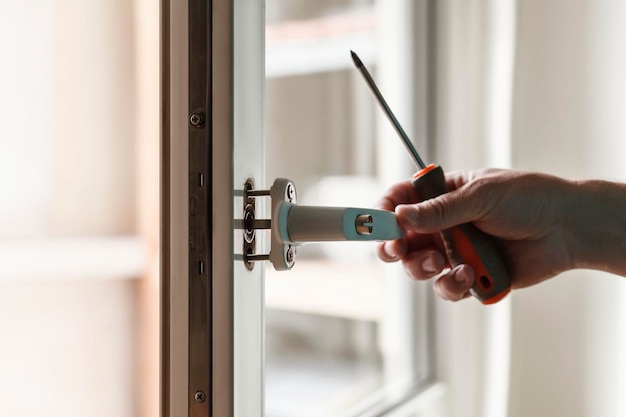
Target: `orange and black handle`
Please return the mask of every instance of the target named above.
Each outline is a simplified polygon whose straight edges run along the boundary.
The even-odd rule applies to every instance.
[[[471,294],[485,304],[493,304],[505,297],[511,291],[510,278],[504,261],[492,238],[478,229],[472,223],[465,223],[440,232],[451,267],[464,263],[470,265],[474,270],[476,278],[474,284],[470,290]],[[412,182],[413,186],[423,200],[430,199],[449,192],[446,183],[444,173],[441,167],[430,164],[414,175]]]

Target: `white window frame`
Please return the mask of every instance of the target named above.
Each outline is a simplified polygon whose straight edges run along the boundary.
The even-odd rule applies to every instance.
[[[238,0],[162,0],[162,112],[161,209],[162,213],[161,376],[161,416],[261,416],[263,412],[263,278],[261,266],[242,276],[243,263],[233,259],[233,248],[241,247],[241,234],[233,233],[233,221],[241,211],[234,198],[248,176],[259,180],[257,186],[263,186],[262,134],[263,46],[264,37],[262,2]],[[190,113],[204,114],[206,120],[200,127],[193,125]],[[200,146],[200,159],[207,157],[205,166],[195,162],[197,143],[207,147]],[[190,214],[191,200],[197,209],[194,215]],[[204,28],[190,29],[204,20]],[[202,192],[197,193],[196,181],[200,181]],[[233,160],[234,151],[238,153],[238,160]]]

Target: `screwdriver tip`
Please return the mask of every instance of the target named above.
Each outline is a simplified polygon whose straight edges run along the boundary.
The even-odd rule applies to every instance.
[[[361,68],[363,65],[363,63],[355,52],[351,50],[351,56],[357,68]]]

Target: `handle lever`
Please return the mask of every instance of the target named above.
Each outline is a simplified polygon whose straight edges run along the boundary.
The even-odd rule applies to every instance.
[[[361,208],[327,207],[311,206],[299,206],[292,203],[282,202],[277,207],[274,217],[277,223],[278,238],[281,242],[294,244],[310,242],[339,241],[376,241],[397,239],[404,236],[404,232],[398,225],[394,213],[380,210]]]
[[[296,246],[309,242],[346,241],[377,241],[398,239],[404,236],[405,232],[398,224],[394,212],[365,208],[306,206],[297,206],[295,185],[291,180],[277,177],[269,191],[248,190],[245,198],[254,198],[268,195],[271,199],[271,207],[272,219],[254,219],[252,215],[249,219],[235,220],[235,228],[248,230],[271,229],[271,247],[269,255],[248,254],[244,253],[243,257],[246,262],[269,260],[276,270],[287,270],[292,268],[295,262]]]

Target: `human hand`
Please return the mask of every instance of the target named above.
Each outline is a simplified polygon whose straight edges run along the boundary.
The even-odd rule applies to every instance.
[[[570,204],[575,186],[571,182],[544,174],[505,170],[489,170],[450,173],[445,176],[450,193],[423,202],[409,181],[398,183],[388,190],[377,204],[377,208],[396,212],[398,221],[407,231],[406,238],[380,243],[378,247],[378,255],[385,262],[401,261],[408,275],[414,279],[421,280],[430,278],[450,267],[438,231],[471,221],[478,228],[493,237],[502,254],[510,274],[512,288],[520,288],[536,284],[574,266],[566,238],[567,208]],[[442,299],[457,300],[467,297],[474,282],[474,272],[469,265],[463,264],[446,272],[434,282],[435,291]]]

